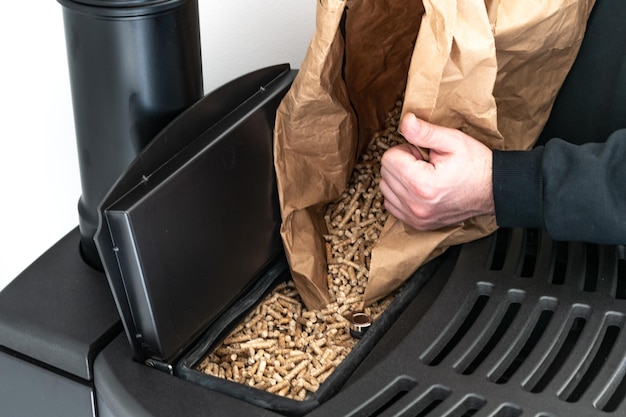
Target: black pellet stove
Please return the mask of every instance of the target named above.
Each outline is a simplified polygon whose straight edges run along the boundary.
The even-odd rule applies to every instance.
[[[275,284],[290,278],[277,229],[280,223],[273,167],[272,144],[275,110],[297,72],[283,64],[257,70],[204,95],[202,91],[197,1],[59,0],[63,4],[83,193],[79,205],[80,223],[0,292],[0,416],[315,416],[490,417],[626,415],[626,255],[624,247],[553,241],[545,232],[532,229],[501,229],[492,235],[450,250],[414,273],[383,316],[363,336],[354,350],[311,398],[298,402],[196,372],[195,365]],[[617,0],[598,0],[579,57],[560,94],[544,135],[557,135],[585,118],[574,115],[595,77],[612,77],[616,72],[595,70],[604,50],[626,45],[625,10]],[[623,119],[601,111],[609,124]]]

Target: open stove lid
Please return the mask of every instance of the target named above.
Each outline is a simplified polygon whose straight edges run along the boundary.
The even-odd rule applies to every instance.
[[[99,207],[99,226],[94,238],[135,358],[142,361],[147,358],[168,363],[174,358],[261,273],[271,261],[283,252],[279,232],[280,217],[273,164],[273,132],[276,109],[297,73],[286,64],[258,70],[233,81],[206,96],[173,121],[153,139],[111,189]]]

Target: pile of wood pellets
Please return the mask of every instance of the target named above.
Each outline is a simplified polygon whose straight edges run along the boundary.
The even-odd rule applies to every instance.
[[[351,335],[349,317],[356,312],[365,312],[374,322],[393,300],[394,294],[363,309],[363,295],[367,281],[372,248],[378,238],[387,218],[378,184],[380,180],[380,161],[385,149],[406,142],[397,131],[402,105],[400,99],[388,114],[383,129],[374,135],[352,173],[348,186],[340,198],[327,206],[324,216],[328,232],[325,236],[328,268],[328,289],[331,302],[322,310],[309,311],[303,304],[292,280],[281,283],[226,337],[224,341],[201,361],[197,368],[207,374],[254,387],[271,393],[297,400],[306,400],[349,354],[358,341]]]

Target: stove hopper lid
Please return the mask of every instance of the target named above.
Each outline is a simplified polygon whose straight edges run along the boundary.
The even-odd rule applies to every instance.
[[[279,231],[280,220],[273,162],[273,131],[276,109],[296,74],[287,64],[258,70],[229,83],[203,98],[168,125],[142,152],[111,189],[99,208],[99,226],[94,238],[135,358],[141,361],[148,359],[170,362],[252,283],[274,259],[283,254]]]

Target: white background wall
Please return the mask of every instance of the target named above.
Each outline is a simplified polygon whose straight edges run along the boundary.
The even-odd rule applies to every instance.
[[[81,194],[75,139],[61,5],[54,0],[5,2],[0,23],[0,99],[3,105],[0,111],[0,290],[48,248],[78,224],[77,203]],[[200,0],[200,15],[205,89],[207,93],[235,77],[265,66],[287,62],[297,69],[301,63],[314,29],[316,0],[230,0],[226,1]]]

